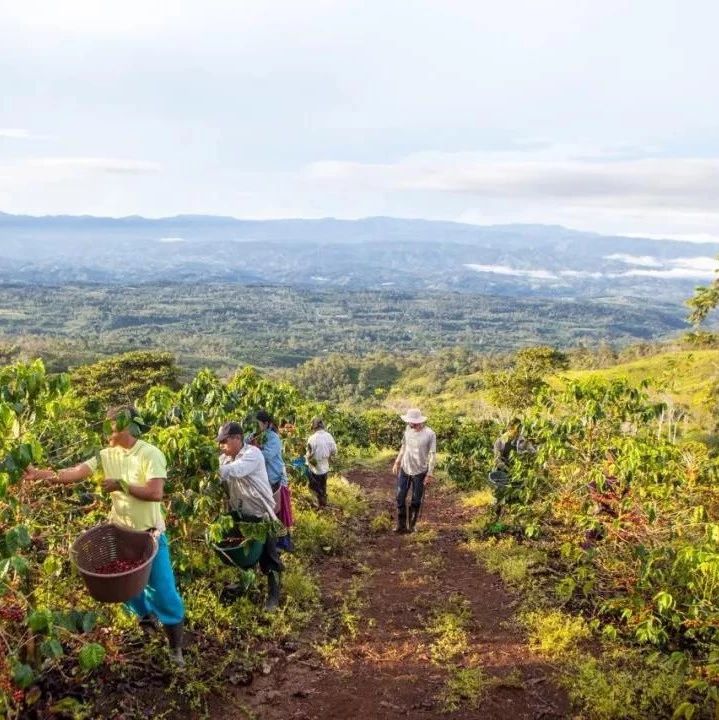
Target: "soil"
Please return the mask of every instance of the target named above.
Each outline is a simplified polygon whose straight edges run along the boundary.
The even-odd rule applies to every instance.
[[[551,669],[531,652],[514,618],[518,601],[495,576],[480,567],[469,552],[461,528],[477,511],[462,507],[457,496],[437,485],[429,486],[415,535],[398,535],[391,531],[373,532],[365,521],[353,558],[327,558],[317,570],[323,597],[323,616],[294,642],[270,649],[264,669],[249,686],[237,688],[212,710],[212,718],[246,718],[254,720],[325,720],[335,719],[379,720],[400,718],[466,720],[471,718],[515,720],[571,717],[566,694],[553,683]],[[452,669],[448,663],[433,663],[430,646],[436,638],[427,630],[432,618],[455,602],[459,596],[472,612],[466,630],[469,637],[466,650],[452,661],[455,667],[480,667],[488,681],[484,692],[476,704],[466,700],[450,713],[441,701]],[[352,471],[347,478],[366,489],[370,503],[369,519],[390,511],[395,518],[391,472]],[[360,618],[354,633],[338,622],[339,609],[350,594],[350,588],[359,588]],[[317,649],[334,638],[333,652],[321,652]]]

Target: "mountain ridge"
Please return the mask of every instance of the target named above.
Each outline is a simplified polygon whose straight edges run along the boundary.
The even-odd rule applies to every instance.
[[[713,256],[719,255],[719,243],[694,244],[680,241],[605,235],[542,224],[476,225],[454,222],[376,216],[353,221],[334,218],[255,220],[209,215],[181,215],[157,219],[134,216],[107,218],[86,215],[34,216],[0,213],[0,282],[46,283],[59,284],[98,277],[104,282],[165,282],[182,277],[188,282],[208,281],[249,282],[297,286],[453,291],[518,296],[567,297],[630,296],[679,300],[688,296],[696,285],[712,280]],[[128,258],[142,258],[129,269],[123,262]]]

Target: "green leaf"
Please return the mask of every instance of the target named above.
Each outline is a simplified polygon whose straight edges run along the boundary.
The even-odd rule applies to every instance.
[[[673,716],[672,715],[673,720],[692,720],[696,711],[696,706],[692,703],[685,701],[680,704],[675,710]]]
[[[44,609],[42,610],[36,610],[31,613],[27,620],[27,623],[31,630],[35,632],[39,632],[47,630],[52,625],[53,617],[52,613],[48,610]]]
[[[55,703],[49,708],[51,712],[55,714],[69,716],[73,718],[73,720],[80,720],[86,717],[86,706],[75,698],[71,697],[65,697]]]
[[[62,570],[62,559],[55,555],[48,555],[43,562],[42,565],[43,572],[47,575],[58,575]]]
[[[97,620],[97,614],[91,611],[82,614],[81,628],[84,633],[88,633],[92,631],[96,624]]]
[[[58,659],[65,653],[61,644],[56,638],[51,638],[41,643],[40,650],[43,656],[49,658]]]
[[[27,560],[21,556],[15,555],[9,558],[11,565],[19,575],[26,575],[29,570],[29,564]]]
[[[104,647],[97,643],[88,643],[81,648],[78,655],[80,666],[82,670],[88,672],[98,667],[104,660],[106,652]]]
[[[23,525],[19,525],[12,528],[5,533],[5,541],[7,549],[10,554],[14,553],[19,549],[27,548],[31,542],[31,538],[27,527]]]
[[[24,664],[14,661],[12,665],[12,678],[14,682],[19,688],[24,689],[28,688],[34,682],[34,673],[32,669],[29,665]]]

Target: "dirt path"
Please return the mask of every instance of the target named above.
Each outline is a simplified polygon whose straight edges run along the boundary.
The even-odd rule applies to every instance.
[[[452,494],[431,486],[416,534],[399,536],[391,532],[372,533],[368,526],[353,559],[327,559],[320,572],[327,621],[307,631],[296,645],[278,649],[268,660],[273,669],[246,688],[239,688],[226,714],[214,716],[274,720],[383,719],[409,717],[421,720],[444,717],[455,720],[474,718],[513,720],[569,717],[566,696],[552,684],[548,668],[531,655],[520,633],[509,623],[517,603],[497,578],[480,568],[466,549],[460,528],[474,512],[463,508]],[[369,496],[371,518],[383,511],[393,511],[390,473],[350,472],[347,478],[363,487]],[[475,704],[461,696],[468,677],[481,678],[482,691]],[[461,617],[461,631],[446,620]],[[455,681],[455,695],[448,691],[452,677]],[[458,707],[451,711],[453,697]]]

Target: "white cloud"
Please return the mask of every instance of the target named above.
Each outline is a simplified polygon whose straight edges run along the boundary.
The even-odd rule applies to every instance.
[[[502,265],[465,264],[464,266],[477,272],[499,274],[499,275],[518,276],[541,280],[553,280],[557,279],[557,275],[545,270],[533,270],[517,269]]]
[[[40,170],[46,169],[51,171],[76,172],[88,172],[131,174],[145,174],[158,172],[161,168],[158,163],[147,161],[116,158],[88,157],[45,157],[28,159],[23,164],[28,167]]]
[[[713,278],[719,267],[719,260],[709,257],[693,257],[669,259],[663,262],[648,256],[618,255],[606,256],[610,259],[619,259],[630,264],[635,260],[641,261],[632,264],[652,266],[652,269],[639,268],[621,272],[611,272],[568,270],[560,270],[556,272],[540,269],[519,269],[503,265],[475,264],[466,264],[463,266],[478,272],[521,277],[539,280],[556,280],[562,278],[605,278],[650,277],[672,279],[688,279],[705,280]],[[654,270],[655,264],[660,267]]]
[[[178,243],[182,243],[187,241],[183,237],[165,237],[159,239],[158,242],[171,244]]]
[[[719,268],[719,262],[715,257],[701,256],[699,257],[676,258],[669,261],[669,264],[676,266],[676,267],[688,270],[695,270],[703,272],[713,272]]]
[[[31,138],[31,134],[28,130],[19,128],[0,128],[0,138],[17,139],[27,139]]]
[[[564,277],[587,278],[601,278],[606,276],[606,274],[598,271],[593,272],[589,271],[563,270],[559,272],[560,276]]]
[[[714,271],[701,270],[684,268],[680,267],[663,270],[649,270],[639,269],[628,271],[619,275],[619,277],[634,276],[639,276],[672,279],[710,279],[714,277]]]
[[[478,157],[473,154],[422,153],[408,156],[399,162],[379,164],[333,161],[314,163],[308,167],[309,177],[316,180],[342,183],[351,187],[381,187],[388,190],[407,191],[415,190],[475,195],[486,198],[565,201],[571,204],[612,204],[631,207],[665,207],[669,202],[673,207],[715,212],[719,201],[719,158],[699,158],[645,159],[629,161],[606,162],[560,157],[533,159],[530,153],[524,160],[498,153]]]
[[[618,253],[605,256],[605,259],[612,260],[616,260],[627,264],[648,267],[661,267],[662,263],[657,258],[650,256],[636,256],[627,254]]]

